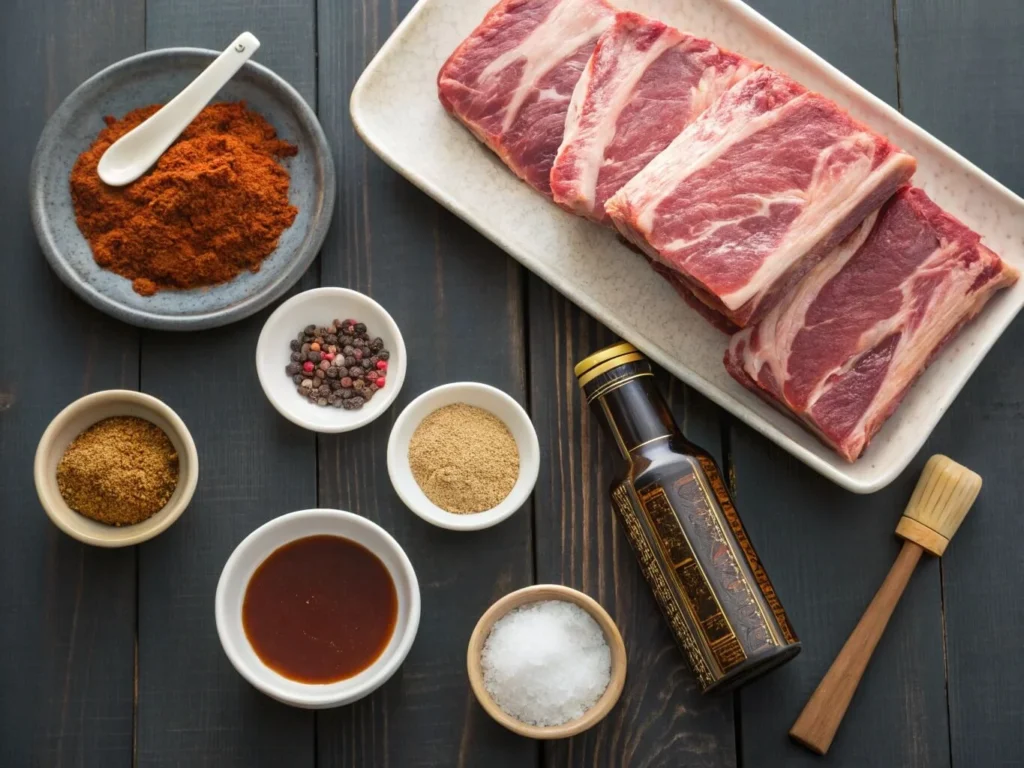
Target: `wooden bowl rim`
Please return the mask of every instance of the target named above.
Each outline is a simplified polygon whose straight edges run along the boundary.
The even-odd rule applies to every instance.
[[[605,609],[595,600],[584,593],[566,586],[554,584],[536,584],[514,591],[504,596],[491,605],[478,621],[470,637],[467,652],[467,669],[471,687],[482,708],[495,720],[506,728],[525,737],[544,740],[566,738],[587,730],[604,718],[618,701],[625,683],[627,664],[626,649],[619,629]],[[524,723],[503,711],[492,698],[484,686],[481,659],[483,645],[496,621],[512,610],[527,604],[549,600],[560,600],[574,603],[588,612],[600,626],[611,651],[611,676],[607,688],[595,704],[580,717],[558,726],[537,726]]]

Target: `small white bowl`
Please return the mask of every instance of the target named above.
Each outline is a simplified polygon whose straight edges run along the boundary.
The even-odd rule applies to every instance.
[[[240,543],[226,562],[218,583],[215,600],[216,627],[224,650],[235,669],[252,685],[267,695],[285,704],[306,709],[325,709],[349,704],[366,696],[384,684],[400,667],[412,646],[419,624],[421,605],[418,583],[413,567],[403,549],[386,530],[366,518],[345,511],[326,509],[311,509],[290,513],[274,519],[255,530]],[[351,678],[328,684],[309,684],[290,680],[265,665],[259,658],[247,640],[242,621],[242,605],[248,584],[257,567],[279,547],[301,538],[326,534],[347,538],[364,546],[382,561],[393,579],[398,599],[398,614],[394,632],[386,648],[371,666]]]
[[[524,505],[534,488],[539,472],[540,451],[536,431],[526,411],[511,397],[503,391],[482,383],[462,382],[439,386],[420,395],[404,409],[394,424],[388,443],[387,462],[390,479],[401,500],[418,516],[439,527],[455,530],[478,530],[490,527],[506,519]],[[409,444],[413,433],[426,416],[443,406],[462,403],[488,410],[506,424],[517,444],[520,462],[519,476],[509,495],[493,509],[471,514],[455,514],[443,510],[428,499],[413,476],[408,458]]]
[[[271,314],[261,331],[256,350],[256,367],[260,384],[271,403],[280,414],[297,425],[316,432],[337,433],[353,430],[368,424],[386,411],[398,395],[405,378],[407,359],[404,341],[397,325],[391,316],[379,303],[359,292],[339,287],[323,287],[301,293],[286,301]],[[296,393],[296,385],[284,370],[290,362],[290,343],[304,327],[311,324],[321,326],[334,319],[355,319],[366,324],[371,337],[380,337],[390,354],[385,387],[377,392],[360,410],[317,406]]]

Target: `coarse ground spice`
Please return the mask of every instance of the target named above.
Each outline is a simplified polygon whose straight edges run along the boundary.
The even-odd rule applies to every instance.
[[[431,502],[450,513],[463,514],[478,513],[495,507],[509,495],[519,476],[519,454],[516,442],[505,423],[484,409],[461,402],[443,407],[429,414],[415,430],[410,441],[408,456],[412,473],[417,483]]]
[[[57,467],[58,490],[70,508],[94,520],[116,526],[136,524],[143,521],[162,509],[171,497],[177,485],[179,468],[178,456],[169,438],[159,427],[144,419],[136,417],[111,417],[96,423],[84,431],[69,445]]]
[[[76,162],[69,179],[78,226],[90,244],[96,264],[131,280],[134,291],[148,296],[162,289],[187,289],[223,283],[246,271],[258,272],[262,261],[273,252],[283,231],[292,225],[298,210],[288,202],[289,174],[278,159],[297,154],[297,147],[278,138],[272,125],[242,102],[213,104],[206,106],[146,175],[124,187],[109,187],[98,178],[97,165],[108,146],[160,109],[158,104],[133,110],[120,119],[105,117],[106,127]]]

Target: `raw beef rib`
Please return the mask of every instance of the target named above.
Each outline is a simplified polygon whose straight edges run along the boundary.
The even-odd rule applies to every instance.
[[[1019,274],[980,242],[980,236],[940,209],[921,189],[905,187],[805,277],[802,283],[757,324],[733,336],[725,360],[728,370],[741,383],[803,420],[826,442],[850,462],[857,458],[943,344],[950,340],[964,323],[978,313],[995,291],[1013,283]]]
[[[653,258],[674,271],[698,298],[741,328],[757,320],[824,255],[834,248],[914,173],[915,160],[858,122],[825,97],[809,91],[782,74],[764,66],[733,86],[676,137],[673,142],[607,202],[606,210],[619,230]]]
[[[565,117],[574,88],[594,48],[596,40],[614,22],[615,10],[603,0],[503,0],[489,12],[483,21],[446,61],[438,75],[439,98],[446,109],[466,125],[482,142],[493,150],[515,173],[545,195],[550,196],[550,170],[563,136]]]
[[[618,14],[614,26],[602,35],[574,91],[566,120],[564,138],[551,172],[551,186],[555,202],[573,212],[606,223],[605,202],[635,175],[723,92],[760,65],[721,49],[710,41],[688,35],[657,21],[632,12]]]

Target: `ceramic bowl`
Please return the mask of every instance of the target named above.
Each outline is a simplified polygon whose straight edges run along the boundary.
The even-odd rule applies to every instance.
[[[359,292],[339,287],[325,287],[304,292],[287,300],[268,318],[259,337],[256,353],[256,369],[263,391],[278,412],[293,423],[316,432],[335,433],[353,430],[369,423],[384,413],[397,397],[405,378],[407,359],[404,341],[397,325],[391,316],[379,303]],[[296,393],[296,385],[284,370],[290,361],[290,341],[307,325],[324,325],[334,319],[356,319],[366,324],[369,335],[381,337],[390,353],[385,387],[378,392],[359,410],[317,406]]]
[[[88,395],[71,403],[54,418],[41,437],[34,459],[34,480],[39,499],[48,516],[64,532],[83,543],[105,547],[118,547],[137,544],[152,538],[168,528],[183,512],[190,502],[197,484],[199,471],[198,456],[193,438],[182,420],[173,410],[157,398],[136,391],[124,390],[107,390]],[[171,441],[179,457],[179,475],[177,487],[165,507],[149,518],[137,524],[119,527],[97,522],[74,511],[64,501],[57,487],[56,474],[57,465],[71,442],[86,429],[99,421],[116,416],[133,416],[145,419],[162,429]]]
[[[472,633],[467,650],[467,670],[472,689],[479,703],[492,718],[508,729],[525,737],[544,740],[566,738],[587,730],[603,719],[617,702],[624,687],[627,665],[625,646],[617,626],[602,606],[586,594],[562,585],[541,584],[527,587],[511,593],[498,600],[481,616]],[[588,612],[600,626],[611,651],[611,677],[607,688],[597,702],[579,718],[557,726],[537,726],[524,723],[504,712],[489,694],[484,685],[481,658],[483,647],[495,623],[509,612],[530,603],[551,600],[560,600],[574,603]]]
[[[373,522],[352,513],[328,509],[310,509],[283,515],[259,527],[239,544],[226,562],[218,583],[215,600],[215,615],[218,634],[226,655],[239,673],[255,687],[267,695],[285,704],[308,709],[323,709],[349,704],[369,694],[385,683],[399,668],[411,648],[418,629],[421,607],[417,577],[405,552],[390,534]],[[242,623],[242,604],[249,581],[257,567],[276,549],[295,540],[313,535],[333,535],[347,538],[367,548],[383,562],[392,577],[398,597],[398,615],[394,632],[386,648],[371,666],[349,679],[327,684],[311,684],[294,681],[280,675],[261,661],[247,640]]]
[[[167,102],[206,68],[220,52],[188,48],[171,48],[141,53],[114,64],[89,78],[68,96],[49,119],[41,135],[31,167],[29,191],[32,221],[46,258],[61,280],[92,306],[129,324],[171,330],[193,330],[223,325],[247,317],[282,296],[304,273],[323,243],[333,213],[335,196],[335,170],[328,142],[315,114],[295,89],[269,69],[251,61],[246,63],[215,97],[214,101],[244,101],[273,125],[281,138],[298,145],[298,155],[283,161],[291,176],[289,199],[299,210],[293,225],[282,234],[277,248],[262,264],[258,273],[245,272],[226,284],[184,291],[162,291],[148,298],[135,293],[128,279],[100,268],[93,259],[90,247],[77,226],[67,178],[79,154],[89,147],[104,125],[104,115],[122,116],[136,107]]]
[[[405,408],[393,426],[388,443],[387,462],[390,479],[401,500],[418,516],[437,526],[453,530],[477,530],[487,528],[503,521],[523,506],[533,491],[539,472],[540,453],[537,434],[528,414],[512,397],[497,388],[480,383],[462,382],[439,386],[420,395]],[[429,500],[414,478],[408,459],[409,444],[413,434],[423,419],[439,408],[457,403],[463,403],[487,410],[506,424],[517,444],[520,462],[519,476],[509,495],[498,505],[489,510],[472,514],[454,514],[446,511]]]

